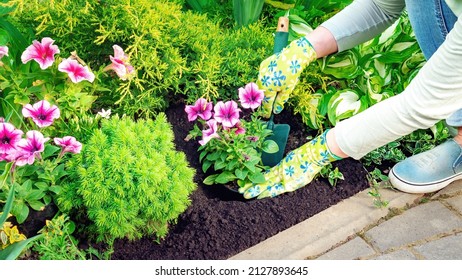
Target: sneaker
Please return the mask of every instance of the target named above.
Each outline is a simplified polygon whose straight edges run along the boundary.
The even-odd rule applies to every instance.
[[[390,181],[394,188],[407,193],[426,193],[438,191],[454,181],[462,178],[462,147],[452,139],[430,150],[417,155],[412,156],[396,164],[392,169],[389,175]]]

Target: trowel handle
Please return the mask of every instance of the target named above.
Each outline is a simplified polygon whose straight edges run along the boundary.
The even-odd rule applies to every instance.
[[[273,53],[277,53],[281,51],[283,48],[287,46],[288,42],[289,32],[288,33],[289,27],[289,19],[286,17],[280,17],[278,20],[278,24],[275,35]],[[274,119],[274,105],[277,97],[277,93],[272,105],[270,119],[269,119],[267,127],[272,130],[274,126],[273,117]]]
[[[288,42],[289,32],[288,33],[289,27],[289,19],[286,17],[280,17],[278,20],[278,24],[275,35],[274,42],[273,53],[277,53],[281,51],[283,48],[287,46]]]

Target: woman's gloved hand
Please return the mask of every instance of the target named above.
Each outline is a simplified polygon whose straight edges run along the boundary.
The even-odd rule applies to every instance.
[[[266,180],[263,184],[248,184],[238,190],[247,199],[256,198],[274,197],[283,193],[293,191],[310,183],[323,167],[336,160],[341,159],[330,152],[327,146],[326,139],[327,130],[323,134],[289,153],[280,163],[273,167],[264,175]]]
[[[272,110],[276,115],[283,110],[284,104],[288,99],[299,80],[299,77],[304,68],[309,65],[312,61],[316,60],[316,53],[311,44],[305,37],[303,37],[293,41],[281,51],[265,59],[260,65],[257,83],[258,87],[264,90],[265,96],[262,106],[262,116],[268,118]]]

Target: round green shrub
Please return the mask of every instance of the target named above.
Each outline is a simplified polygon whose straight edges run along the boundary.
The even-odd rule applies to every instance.
[[[127,117],[120,118],[116,116],[102,122],[101,128],[95,131],[83,148],[81,153],[73,157],[69,162],[69,170],[73,170],[67,183],[63,187],[57,198],[57,204],[61,211],[68,212],[76,211],[85,214],[92,224],[84,230],[96,236],[97,240],[110,243],[117,238],[127,238],[131,240],[154,234],[160,239],[167,234],[169,224],[175,222],[180,214],[185,211],[190,203],[189,195],[197,187],[193,181],[195,171],[189,167],[184,153],[176,151],[173,142],[173,133],[164,113],[160,113],[155,120],[142,120],[134,121]]]

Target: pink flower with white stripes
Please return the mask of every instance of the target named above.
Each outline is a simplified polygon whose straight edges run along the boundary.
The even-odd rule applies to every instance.
[[[54,140],[55,144],[62,147],[62,153],[67,152],[73,153],[76,154],[80,153],[80,152],[82,148],[82,144],[75,139],[77,138],[70,136],[66,136],[62,138],[54,138]]]
[[[38,102],[33,105],[27,104],[23,107],[22,112],[23,116],[27,118],[27,117],[31,117],[35,124],[40,127],[46,127],[51,125],[55,119],[59,118],[60,114],[60,111],[58,107],[54,105],[51,105],[47,100],[43,100]]]
[[[86,80],[92,83],[95,79],[95,75],[91,72],[88,66],[84,66],[80,64],[77,60],[73,59],[63,59],[63,61],[58,65],[58,69],[60,72],[64,72],[68,74],[69,77],[73,83],[78,83],[84,80]]]
[[[17,150],[13,154],[14,159],[17,166],[23,166],[27,164],[32,165],[36,158],[40,159],[40,153],[44,151],[45,144],[50,138],[45,138],[41,132],[35,130],[31,130],[26,133],[26,139],[21,139],[17,145]]]
[[[41,42],[34,40],[32,44],[21,54],[21,59],[24,64],[31,60],[35,60],[39,64],[41,69],[46,69],[54,63],[54,54],[60,53],[59,48],[55,45],[53,45],[54,42],[55,41],[48,37],[44,37]]]

